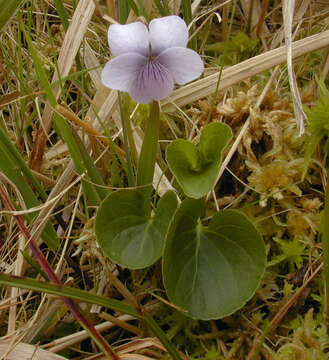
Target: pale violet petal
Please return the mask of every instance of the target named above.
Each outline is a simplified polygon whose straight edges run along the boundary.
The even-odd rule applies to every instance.
[[[203,63],[199,54],[192,50],[187,48],[179,47],[172,47],[162,52],[155,60],[161,63],[165,67],[169,70],[176,82],[181,85],[185,84],[199,77],[202,73],[204,69]]]
[[[148,60],[145,56],[135,53],[128,53],[116,57],[108,62],[107,63],[102,71],[101,76],[102,81],[104,85],[112,89],[124,91],[128,92],[132,84],[145,64]]]
[[[110,49],[113,56],[117,56],[126,53],[131,53],[135,52],[147,56],[149,55],[149,33],[147,27],[143,23],[139,22],[134,22],[126,25],[114,24],[109,27],[108,34],[108,40]]]
[[[143,67],[136,78],[131,87],[129,93],[133,100],[139,103],[145,104],[150,102],[152,100],[162,100],[170,95],[174,88],[174,81],[172,76],[168,70],[164,66],[159,63],[155,61],[148,61]]]
[[[179,17],[174,15],[155,19],[152,20],[149,25],[150,41],[153,55],[157,55],[166,49],[175,46],[182,47],[186,47],[188,40],[188,30],[185,22]]]

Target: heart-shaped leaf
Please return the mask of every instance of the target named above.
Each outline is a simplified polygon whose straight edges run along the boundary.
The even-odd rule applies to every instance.
[[[173,303],[186,310],[188,315],[194,318],[205,320],[222,318],[234,312],[245,304],[253,295],[259,285],[265,269],[265,247],[261,235],[244,214],[233,210],[225,210],[218,213],[213,217],[206,228],[201,225],[200,217],[204,209],[203,200],[185,199],[176,212],[170,226],[165,245],[163,257],[163,278],[168,297]]]
[[[107,256],[114,262],[130,269],[137,269],[144,268],[151,265],[161,257],[163,248],[164,241],[169,225],[169,223],[177,207],[177,199],[174,192],[168,192],[159,200],[156,213],[149,215],[150,211],[149,198],[144,196],[145,192],[134,189],[123,189],[110,194],[102,203],[97,213],[95,229],[98,243],[106,256]]]
[[[202,131],[199,144],[197,147],[191,142],[183,139],[174,140],[167,148],[166,153],[166,158],[169,168],[175,176],[178,182],[187,196],[198,199],[206,195],[212,189],[215,184],[221,162],[223,151],[232,137],[232,132],[229,126],[222,123],[212,123],[205,126]]]

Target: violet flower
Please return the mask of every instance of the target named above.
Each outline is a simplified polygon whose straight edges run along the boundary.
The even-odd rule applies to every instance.
[[[148,28],[145,24],[138,22],[122,25],[117,24],[111,25],[108,31],[108,40],[111,52],[114,58],[107,63],[102,72],[102,81],[106,87],[118,90],[128,92],[134,101],[145,104],[153,100],[161,100],[170,95],[174,88],[174,81],[181,85],[185,84],[199,77],[204,69],[203,63],[199,55],[193,50],[186,48],[188,40],[188,30],[184,21],[179,16],[168,16],[152,20]]]

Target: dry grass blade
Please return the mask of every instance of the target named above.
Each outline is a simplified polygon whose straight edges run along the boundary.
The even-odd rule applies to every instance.
[[[192,3],[191,8],[192,6],[192,15],[194,16],[196,13],[200,5],[201,1],[202,0],[194,0]]]
[[[293,25],[294,25],[298,22],[302,22],[304,18],[305,13],[310,4],[311,0],[302,0],[297,3],[296,10],[293,21]],[[283,41],[285,36],[284,32],[284,25],[274,36],[271,42],[271,48],[273,49],[282,44]],[[295,33],[294,35],[293,33],[293,39],[294,37]]]
[[[166,352],[166,350],[157,338],[145,338],[141,339],[133,340],[123,345],[119,346],[115,348],[117,352],[120,356],[120,359],[125,360],[123,359],[132,360],[153,360],[155,357],[146,357],[148,356],[133,353],[133,352],[142,350],[146,350],[152,347],[162,351],[162,352]],[[90,360],[94,359],[101,360],[105,360],[104,356],[100,355],[99,357],[91,357],[85,360]]]
[[[1,95],[0,104],[0,110],[4,107],[9,103],[18,99],[20,95],[20,92],[17,90],[14,91],[10,93],[5,95]]]
[[[20,290],[17,288],[12,287],[14,288],[11,288],[10,295],[12,299],[14,299],[11,306],[9,310],[8,323],[8,329],[7,333],[10,334],[14,332],[16,328],[16,321],[17,309],[16,300],[15,298],[20,294]],[[17,244],[18,249],[15,264],[14,275],[19,276],[23,275],[24,260],[23,256],[21,252],[25,247],[25,240],[23,235],[20,235]]]
[[[144,332],[143,330],[134,325],[128,323],[110,314],[103,312],[99,315],[102,319],[103,319],[111,322],[117,326],[135,335],[140,338],[143,338]]]
[[[152,346],[157,348],[163,351],[167,351],[166,350],[157,338],[145,338],[143,339],[133,340],[129,342],[128,343],[117,347],[116,349],[120,355],[121,354],[126,353],[143,349],[148,348]]]
[[[261,1],[257,0],[241,0],[241,4],[244,12],[246,14],[246,18],[249,19],[250,27],[250,31],[252,34],[256,34],[258,25],[260,21],[262,14],[262,10]],[[265,23],[263,23],[262,26],[262,30],[268,35],[269,31]]]
[[[84,340],[89,338],[89,335],[85,329],[80,331],[69,335],[55,340],[42,347],[52,352],[58,352],[67,348]],[[109,321],[106,321],[102,323],[95,326],[96,330],[100,332],[105,331],[112,328],[117,325]],[[119,316],[118,319],[122,321],[128,321],[134,319],[132,316],[124,314]]]
[[[154,360],[153,356],[152,358],[147,356],[136,354],[124,354],[120,356],[120,359],[123,360]],[[99,356],[97,355],[84,359],[87,360],[105,360],[107,359],[103,356]]]
[[[11,346],[7,341],[0,341],[0,353],[6,357],[4,359],[1,355],[0,359],[11,360],[18,360],[16,359],[25,360],[65,360],[66,358],[41,349],[36,346],[28,344],[23,343],[19,343],[15,345]]]
[[[96,57],[87,41],[86,41],[84,50],[82,51],[81,49],[81,55],[85,56],[84,57],[84,61],[86,68],[93,68],[99,66],[99,64]],[[98,89],[102,86],[101,77],[101,69],[97,68],[97,69],[90,70],[88,73],[90,76],[92,81],[97,89]]]
[[[87,0],[81,0],[79,3],[75,11],[70,25],[64,39],[63,45],[60,52],[58,60],[58,72],[60,73],[60,77],[66,77],[68,74],[73,64],[83,38],[87,30],[89,23],[94,12],[95,6],[94,2]],[[47,102],[42,117],[42,130],[40,128],[38,140],[35,144],[30,159],[30,167],[35,170],[40,170],[43,155],[46,142],[46,137],[44,133],[49,131],[52,121],[53,110],[49,102]],[[58,99],[62,90],[58,84],[52,89],[57,100]],[[54,84],[59,78],[59,74],[55,71],[52,81]]]
[[[182,0],[170,0],[169,5],[171,5],[172,13],[175,14],[179,14]]]
[[[223,70],[219,87],[220,90],[227,88],[245,79],[252,77],[277,65],[282,64],[286,61],[286,46],[269,51]],[[162,108],[166,111],[175,111],[173,103],[181,107],[208,96],[215,92],[218,79],[220,72],[216,73],[190,84],[186,85],[175,91],[168,99],[163,102]],[[323,32],[292,43],[292,57],[293,59],[329,45],[329,30]]]
[[[94,2],[86,0],[80,0],[75,11],[70,25],[64,39],[63,45],[62,45],[58,60],[58,68],[62,78],[68,75],[79,49],[84,36],[88,29],[88,26],[95,9],[95,5]],[[57,99],[60,94],[60,86],[53,88],[53,90]],[[52,82],[56,82],[58,79],[58,75],[56,72],[53,77]]]
[[[70,182],[75,174],[75,167],[73,161],[70,162],[60,177],[56,184],[52,189],[48,197],[47,202],[50,205],[43,208],[40,212],[36,220],[32,229],[33,235],[37,242],[39,241],[42,232],[50,216],[52,211],[55,207],[60,199],[60,195],[58,198],[57,196],[68,187]],[[56,198],[56,200],[52,199]]]
[[[286,47],[287,61],[287,65],[289,80],[292,96],[295,114],[297,121],[299,125],[300,135],[304,134],[305,128],[304,122],[306,118],[306,115],[303,110],[302,105],[300,94],[298,88],[295,74],[293,69],[292,58],[292,30],[293,16],[295,4],[295,0],[283,0],[283,12],[284,26]]]
[[[71,160],[60,177],[58,181],[51,191],[47,200],[48,206],[43,208],[35,222],[35,225],[32,231],[35,237],[39,237],[45,225],[44,219],[48,218],[59,200],[58,196],[69,184],[75,174],[75,166],[72,160]],[[94,104],[95,106],[99,105],[100,109],[97,116],[103,121],[109,117],[115,111],[113,106],[117,104],[117,97],[115,92],[110,92],[102,86],[96,93]],[[96,130],[100,129],[101,127],[98,120],[94,118],[96,117],[95,112],[97,113],[92,104],[87,114],[90,119],[94,119],[93,126]],[[86,140],[85,144],[88,146],[90,142]]]
[[[58,104],[57,106],[56,104],[56,110],[62,115],[66,118],[74,122],[81,128],[85,130],[88,134],[98,138],[101,142],[107,146],[109,146],[109,142],[108,138],[103,135],[93,127],[89,125],[86,121],[83,121],[77,116],[68,108],[63,106],[63,105]],[[116,146],[116,150],[121,153],[122,156],[125,156],[125,152],[120,147],[115,145]]]

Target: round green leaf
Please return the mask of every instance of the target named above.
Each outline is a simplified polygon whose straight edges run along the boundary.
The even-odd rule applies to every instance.
[[[171,224],[166,241],[163,258],[163,278],[168,297],[173,303],[186,310],[189,316],[203,320],[216,319],[229,315],[241,307],[252,297],[260,283],[265,269],[265,247],[261,235],[245,215],[237,211],[225,210],[218,213],[213,217],[207,227],[202,226],[200,220],[203,210],[203,202],[200,200],[186,199],[176,213]]]
[[[138,269],[147,267],[151,265],[161,257],[163,248],[164,241],[169,225],[169,223],[177,207],[177,199],[174,192],[168,192],[159,200],[156,213],[149,215],[150,210],[149,198],[144,196],[145,192],[134,189],[123,189],[110,194],[102,203],[97,213],[95,230],[98,243],[106,256],[119,265],[132,269]]]
[[[175,176],[178,182],[187,196],[198,199],[206,195],[212,189],[215,184],[221,162],[223,151],[232,137],[232,132],[229,126],[222,123],[212,123],[205,126],[202,131],[199,144],[197,147],[191,142],[183,139],[174,140],[167,148],[166,153],[166,158],[169,168]]]

